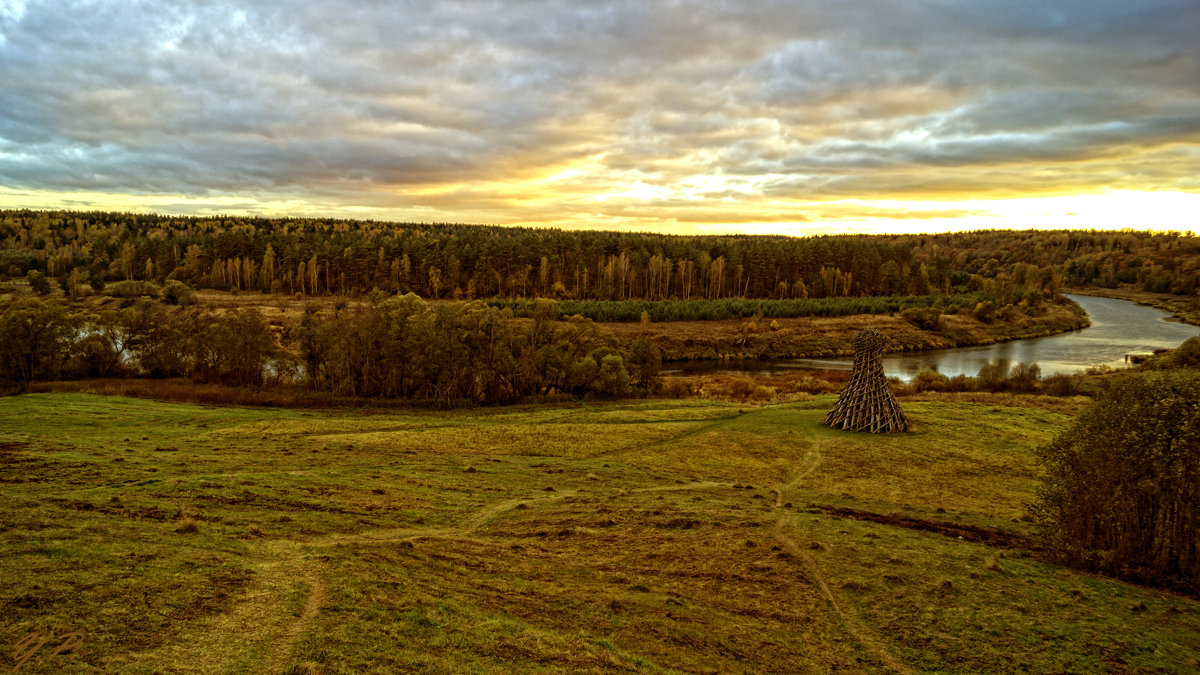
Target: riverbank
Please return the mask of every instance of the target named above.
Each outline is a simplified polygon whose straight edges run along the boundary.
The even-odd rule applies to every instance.
[[[1131,301],[1141,305],[1154,307],[1170,313],[1176,319],[1184,323],[1200,326],[1200,299],[1195,296],[1145,292],[1129,285],[1116,288],[1101,288],[1093,287],[1068,289],[1063,292]]]
[[[746,320],[684,321],[643,324],[611,322],[597,324],[601,334],[614,338],[623,348],[629,348],[638,338],[647,337],[660,351],[664,361],[712,359],[826,358],[853,355],[852,337],[859,330],[873,325],[890,340],[886,352],[919,351],[994,344],[1013,340],[1054,335],[1087,327],[1090,323],[1085,312],[1065,297],[1057,303],[1044,305],[1035,313],[1027,313],[1015,307],[1008,318],[985,322],[966,314],[943,315],[937,318],[937,328],[925,329],[898,315],[857,315],[833,318],[785,318],[755,322]]]
[[[1090,326],[1086,313],[1065,298],[1029,311],[1013,305],[986,322],[969,313],[924,316],[918,323],[897,314],[863,314],[838,317],[818,317],[710,320],[667,321],[646,324],[630,322],[596,322],[597,331],[628,351],[639,338],[646,337],[660,350],[664,361],[723,359],[822,358],[852,355],[851,339],[858,330],[873,325],[889,338],[888,352],[921,351],[983,345],[1059,334]],[[297,324],[309,305],[327,311],[353,307],[368,300],[339,297],[304,297],[211,291],[198,291],[193,298],[195,306],[221,313],[244,310],[256,310],[278,331]],[[77,304],[92,311],[115,308],[129,301],[98,294],[88,294]],[[11,282],[3,290],[17,297],[33,297],[24,283]],[[49,297],[65,299],[57,288]],[[428,300],[431,304],[448,301]]]

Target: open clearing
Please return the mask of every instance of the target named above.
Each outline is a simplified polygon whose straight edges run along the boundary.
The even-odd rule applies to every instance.
[[[1025,550],[1033,530],[1021,518],[1037,487],[1033,451],[1071,418],[1048,410],[951,401],[905,402],[916,433],[881,438],[831,430],[819,424],[833,397],[760,408],[691,400],[496,408],[470,411],[332,412],[212,407],[80,394],[38,394],[0,400],[0,651],[23,672],[1006,672],[1194,672],[1200,665],[1200,602],[1040,563]],[[53,653],[73,633],[75,647]]]

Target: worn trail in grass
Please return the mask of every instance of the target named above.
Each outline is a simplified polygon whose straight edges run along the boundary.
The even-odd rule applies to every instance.
[[[1015,542],[1031,533],[1021,516],[1037,482],[1032,452],[1069,418],[1046,410],[949,402],[909,403],[916,434],[879,438],[833,431],[819,424],[832,399],[758,408],[697,401],[519,407],[458,412],[328,412],[217,408],[72,394],[0,398],[0,644],[7,650],[31,633],[84,633],[84,640],[68,653],[35,655],[22,668],[35,672],[123,670],[173,672],[865,672],[1188,671],[1200,664],[1200,608],[1190,600],[1076,573],[1035,560],[1024,553],[896,525],[914,521],[1011,533]],[[198,522],[198,532],[177,531],[183,517]],[[877,514],[876,521],[839,516],[834,513]]]

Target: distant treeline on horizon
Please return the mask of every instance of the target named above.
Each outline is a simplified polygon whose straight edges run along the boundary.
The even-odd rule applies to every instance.
[[[1194,294],[1200,286],[1200,238],[1176,232],[1102,231],[985,231],[917,235],[729,236],[580,231],[449,224],[416,224],[305,218],[187,217],[132,213],[0,210],[0,277],[18,278],[34,272],[59,279],[61,285],[137,280],[161,284],[173,278],[194,288],[311,295],[361,295],[373,289],[432,298],[553,298],[563,300],[649,300],[850,298],[987,292],[1002,304],[1018,302],[1032,291],[1053,298],[1063,286],[1113,287],[1128,283],[1147,291]]]

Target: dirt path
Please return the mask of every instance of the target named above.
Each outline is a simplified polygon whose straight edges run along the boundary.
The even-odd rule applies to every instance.
[[[520,506],[555,501],[571,495],[573,490],[554,494],[502,499],[486,505],[467,515],[458,525],[426,526],[376,529],[354,533],[336,533],[305,540],[283,540],[263,541],[256,556],[262,560],[254,567],[254,580],[228,611],[205,620],[201,625],[189,626],[190,632],[184,639],[140,655],[139,661],[146,663],[174,663],[178,672],[282,672],[295,661],[295,652],[304,636],[310,632],[328,598],[329,589],[318,562],[309,556],[312,549],[357,544],[383,544],[424,539],[459,539],[475,541],[477,532],[495,518]],[[636,488],[633,492],[666,492],[710,489],[729,486],[721,482],[703,481]],[[785,489],[812,472],[819,460],[819,453],[805,472],[792,480]],[[299,614],[295,613],[294,603],[298,590],[304,599]],[[701,430],[717,425],[707,423]]]
[[[253,582],[228,611],[208,617],[194,624],[189,623],[185,635],[152,651],[137,653],[131,666],[136,670],[139,664],[172,664],[171,672],[204,673],[237,672],[281,672],[289,662],[295,646],[325,601],[326,585],[315,564],[297,556],[289,544],[272,543],[264,554],[268,558],[255,566]],[[289,607],[290,600],[304,587],[304,602],[298,618]]]
[[[520,504],[532,500],[521,498],[509,499],[500,501],[484,508],[478,512],[472,517],[466,520],[462,527],[462,531],[468,533],[476,531],[490,520],[501,513],[507,511],[514,509]],[[553,496],[539,498],[542,499],[551,499],[562,498],[557,493]]]
[[[773,490],[776,496],[774,508],[779,508],[782,506],[784,493],[795,488],[806,478],[816,470],[820,463],[822,458],[821,449],[824,444],[824,440],[816,442],[805,456],[812,455],[812,459],[809,463],[807,467],[798,473],[787,483]]]
[[[817,565],[815,559],[784,532],[791,519],[791,514],[784,514],[777,523],[774,532],[775,539],[791,554],[803,564],[829,604],[841,619],[843,624],[854,639],[861,644],[889,669],[907,675],[916,672],[901,661],[891,652],[881,639],[868,628],[857,614],[841,605]]]
[[[890,670],[907,675],[915,672],[895,656],[883,641],[870,630],[856,613],[842,606],[833,592],[812,555],[786,533],[793,515],[785,511],[776,523],[773,534],[782,547],[803,565],[828,603],[839,617],[851,636],[861,644]],[[781,509],[786,492],[794,489],[817,469],[822,459],[822,448],[825,441],[817,441],[806,457],[812,455],[806,466],[785,484],[774,490],[776,497],[773,507]]]
[[[565,492],[546,496],[506,499],[487,505],[463,520],[460,525],[395,528],[357,533],[339,533],[308,540],[289,540],[264,542],[259,555],[266,559],[255,566],[254,581],[229,611],[214,617],[202,626],[194,627],[186,639],[141,655],[150,661],[175,663],[179,672],[283,672],[294,660],[294,653],[301,639],[311,628],[328,596],[328,587],[317,562],[305,556],[305,549],[358,544],[379,544],[426,539],[466,539],[493,518],[522,504],[560,499],[572,493]],[[306,587],[303,604],[298,616],[288,609],[289,599],[295,595],[298,586]]]
[[[327,588],[324,579],[314,570],[310,570],[307,575],[309,584],[309,593],[299,616],[291,625],[278,646],[274,652],[267,672],[279,673],[284,671],[292,659],[292,655],[300,639],[305,633],[316,616],[327,597]]]
[[[646,444],[635,443],[590,454],[583,457],[585,459],[593,459],[618,454],[630,449],[636,448],[642,451],[677,441],[715,429],[741,417],[744,413],[739,412],[732,415],[686,420],[670,420],[663,423],[685,423],[690,422],[698,424],[681,432]]]
[[[727,487],[729,483],[724,483],[709,481],[697,482],[637,488],[629,490],[636,493],[649,492],[684,491],[706,489],[718,487]]]

